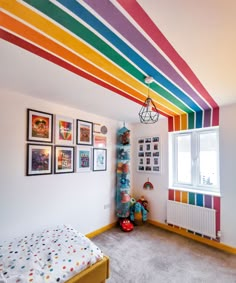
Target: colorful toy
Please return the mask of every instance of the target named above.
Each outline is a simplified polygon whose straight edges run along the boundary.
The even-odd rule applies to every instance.
[[[126,203],[130,201],[130,199],[131,199],[129,194],[125,192],[121,192],[121,201],[122,203]]]
[[[135,204],[130,207],[130,220],[136,225],[140,225],[146,222],[147,220],[147,213],[150,211],[147,209],[148,203],[148,201],[144,199],[143,195]]]
[[[120,148],[118,151],[118,159],[123,160],[129,160],[130,156],[129,150],[127,149],[125,150],[124,148]]]
[[[130,130],[126,129],[121,135],[120,133],[120,143],[124,145],[126,145],[130,143]]]
[[[125,162],[118,162],[117,167],[117,174],[121,174],[123,173],[128,174],[129,172],[129,163],[127,162],[123,163]]]
[[[130,221],[128,218],[123,218],[119,220],[119,221],[121,228],[124,232],[129,232],[133,230],[134,226]]]

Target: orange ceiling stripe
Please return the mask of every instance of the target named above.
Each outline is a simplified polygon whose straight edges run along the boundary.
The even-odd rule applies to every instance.
[[[175,131],[177,131],[181,130],[180,123],[180,116],[175,116],[174,119],[174,123]]]
[[[13,6],[8,4],[8,2],[2,7],[4,8],[18,17],[31,24],[62,43],[70,48],[79,54],[83,54],[86,58],[94,63],[98,66],[102,66],[104,70],[112,74],[119,79],[122,80],[138,91],[133,90],[120,82],[117,86],[118,79],[115,84],[117,87],[143,101],[144,99],[143,93],[146,93],[146,86],[140,83],[118,67],[109,61],[82,42],[73,36],[52,23],[38,14],[30,10],[26,7],[14,2],[16,4]],[[159,96],[156,105],[169,115],[174,115],[183,114],[184,112],[168,101],[163,98],[164,97]],[[107,76],[109,84],[113,84],[112,76]],[[33,42],[37,42],[38,34],[31,39]],[[22,35],[24,38],[26,34],[25,29]],[[62,53],[61,58],[66,57]],[[12,0],[8,1],[10,2],[12,3]],[[41,42],[42,47],[43,42]],[[95,75],[99,75],[98,73]]]

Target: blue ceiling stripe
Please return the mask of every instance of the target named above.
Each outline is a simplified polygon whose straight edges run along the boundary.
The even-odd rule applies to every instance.
[[[177,96],[180,100],[194,111],[202,111],[202,109],[187,95],[172,83],[165,77],[161,74],[131,48],[115,34],[87,10],[80,4],[74,0],[56,0],[80,18],[92,27],[111,43],[135,64],[147,74],[152,76],[155,80],[166,88],[170,90],[170,92]]]
[[[196,122],[196,128],[202,128],[203,124],[203,111],[197,111],[196,114],[196,119],[195,124]]]

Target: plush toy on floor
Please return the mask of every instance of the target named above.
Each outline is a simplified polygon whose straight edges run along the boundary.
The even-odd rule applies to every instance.
[[[144,224],[147,220],[147,214],[149,211],[147,207],[148,206],[148,202],[143,196],[133,204],[130,208],[130,220],[136,225],[140,225]]]

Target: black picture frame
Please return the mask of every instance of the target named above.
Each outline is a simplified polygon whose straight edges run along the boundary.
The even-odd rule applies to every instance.
[[[76,119],[76,144],[81,145],[85,145],[92,146],[93,144],[93,124],[92,122],[78,119]]]
[[[52,174],[53,154],[53,147],[52,145],[44,144],[38,144],[28,143],[27,146],[27,154],[26,175],[28,176],[32,176],[45,175]]]
[[[75,161],[74,163],[75,157],[75,150],[73,146],[56,146],[58,145],[54,146],[54,174],[61,174],[70,173],[74,173],[75,169]]]
[[[39,142],[48,143],[52,143],[53,141],[53,114],[32,109],[27,109],[27,141]]]

